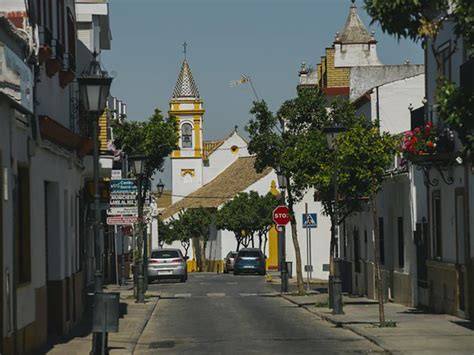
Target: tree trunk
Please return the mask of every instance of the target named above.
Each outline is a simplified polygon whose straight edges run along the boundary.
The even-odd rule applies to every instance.
[[[268,238],[268,232],[265,232],[264,237],[264,246],[263,250],[266,254],[266,249]]]
[[[259,231],[258,233],[259,243],[259,249],[262,250],[262,232]],[[263,252],[265,252],[264,249]]]
[[[240,248],[241,240],[240,236],[236,234],[235,235],[235,236],[237,243],[236,251],[238,252]]]
[[[207,271],[206,266],[207,268],[206,253],[207,240],[204,240],[200,239],[200,246],[202,249],[201,248],[202,262],[202,271]]]
[[[254,234],[252,234],[250,238],[251,238],[252,249],[253,248],[255,248],[254,239]]]
[[[384,297],[382,281],[381,277],[380,264],[380,247],[379,228],[377,216],[376,195],[374,192],[371,197],[372,213],[374,229],[374,255],[375,263],[374,261],[375,271],[375,281],[376,285],[379,308],[379,316],[380,326],[383,327],[385,326],[384,301]]]
[[[299,244],[298,240],[296,220],[295,218],[292,194],[291,195],[291,190],[289,187],[288,183],[288,207],[290,212],[291,228],[292,238],[295,251],[296,263],[296,270],[297,282],[298,294],[305,294],[303,279],[301,253]]]

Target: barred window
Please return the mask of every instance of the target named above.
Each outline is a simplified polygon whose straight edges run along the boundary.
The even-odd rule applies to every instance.
[[[182,148],[192,148],[193,144],[192,143],[192,128],[191,124],[188,123],[184,123],[186,124],[183,124],[181,130]]]

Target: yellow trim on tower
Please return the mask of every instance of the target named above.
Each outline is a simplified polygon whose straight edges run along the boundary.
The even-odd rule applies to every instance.
[[[196,115],[194,117],[194,123],[195,143],[195,157],[201,157],[201,128],[202,116]]]

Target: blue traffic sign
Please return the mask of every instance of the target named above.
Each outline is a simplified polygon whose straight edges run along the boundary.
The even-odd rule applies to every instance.
[[[307,214],[302,214],[302,218],[303,228],[317,228],[317,214],[315,213],[309,213]]]

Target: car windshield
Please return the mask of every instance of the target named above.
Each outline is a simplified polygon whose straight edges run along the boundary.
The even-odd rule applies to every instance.
[[[239,257],[260,257],[261,255],[259,251],[253,251],[248,250],[244,251],[240,251],[239,253]]]
[[[228,256],[230,258],[235,258],[237,254],[236,252],[231,252],[233,253],[229,253]]]
[[[179,258],[181,257],[178,251],[174,250],[162,250],[158,251],[153,251],[151,254],[151,258],[161,259],[174,258]]]

